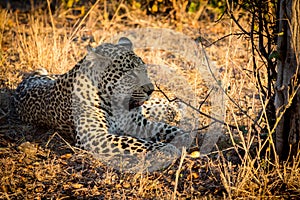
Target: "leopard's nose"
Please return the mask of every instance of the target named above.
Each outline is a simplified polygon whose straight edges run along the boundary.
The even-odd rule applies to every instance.
[[[153,93],[154,89],[154,85],[152,83],[148,83],[150,84],[147,84],[143,86],[145,93],[149,96]]]
[[[150,96],[153,92],[155,90],[149,90],[148,92],[147,90],[147,95]]]

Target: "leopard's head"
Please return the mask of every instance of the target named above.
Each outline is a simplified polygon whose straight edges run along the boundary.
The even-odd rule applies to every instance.
[[[125,109],[132,109],[141,105],[148,100],[154,89],[153,85],[149,79],[146,66],[142,59],[133,52],[133,47],[132,42],[127,38],[123,37],[119,39],[117,44],[104,43],[94,49],[90,48],[85,59],[89,63],[89,68],[94,70],[88,75],[93,79],[93,84],[97,86],[100,98],[101,99],[108,104],[112,104],[123,107]]]

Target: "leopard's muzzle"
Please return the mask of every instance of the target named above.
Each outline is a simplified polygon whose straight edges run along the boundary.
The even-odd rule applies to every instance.
[[[133,108],[141,106],[145,101],[149,100],[150,96],[154,90],[154,85],[151,83],[143,85],[133,92],[133,93],[130,99],[129,100],[129,110],[133,109]]]

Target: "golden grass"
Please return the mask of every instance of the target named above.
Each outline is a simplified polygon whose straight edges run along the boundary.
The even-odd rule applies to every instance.
[[[227,99],[225,121],[242,129],[234,130],[225,127],[226,133],[219,143],[219,149],[209,157],[205,158],[193,157],[187,153],[173,165],[167,169],[149,174],[133,174],[121,173],[103,165],[82,151],[73,152],[56,134],[48,141],[39,140],[39,147],[31,146],[25,148],[37,148],[33,151],[27,151],[17,147],[30,135],[34,134],[34,129],[7,126],[6,121],[1,121],[2,113],[7,111],[1,107],[0,120],[0,154],[0,199],[13,199],[54,198],[58,199],[71,198],[138,199],[224,199],[242,199],[297,198],[300,194],[300,151],[291,163],[280,163],[269,157],[274,150],[272,145],[268,146],[259,134],[264,134],[257,126],[259,133],[253,134],[252,124],[261,111],[266,116],[265,106],[266,102],[262,100],[256,86],[256,79],[251,74],[252,66],[249,45],[244,38],[238,38],[233,36],[206,49],[210,58],[215,62],[222,73],[222,83],[228,94],[235,103]],[[101,3],[93,7],[84,21],[73,19],[68,19],[65,10],[60,10],[54,15],[49,15],[40,10],[31,14],[25,14],[3,10],[0,11],[0,88],[6,86],[14,89],[21,78],[17,75],[40,68],[45,68],[51,73],[63,73],[70,69],[85,53],[88,40],[84,41],[85,37],[94,39],[97,45],[119,31],[134,27],[166,27],[181,31],[194,38],[199,36],[199,27],[202,36],[211,42],[226,34],[232,33],[237,29],[228,19],[217,23],[207,21],[195,21],[195,16],[183,15],[178,17],[176,23],[170,23],[165,19],[148,16],[123,4],[115,5],[117,12],[109,20],[105,5]],[[267,121],[259,120],[260,125],[268,127]],[[237,105],[246,112],[248,116],[241,112]],[[272,132],[269,127],[266,133]],[[11,134],[17,138],[12,140]],[[120,9],[126,13],[120,14]],[[18,131],[11,133],[14,128]]]

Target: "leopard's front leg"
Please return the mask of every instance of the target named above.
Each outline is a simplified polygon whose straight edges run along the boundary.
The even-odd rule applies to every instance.
[[[157,122],[151,121],[143,116],[142,112],[131,114],[131,116],[126,118],[126,122],[124,122],[125,126],[120,128],[125,135],[133,136],[138,138],[142,138],[148,141],[155,142],[161,142],[166,144],[170,144],[174,146],[180,150],[184,146],[189,146],[194,138],[190,132],[186,132],[175,126],[172,126],[166,123],[162,122]]]
[[[176,147],[171,144],[151,141],[129,135],[120,135],[110,132],[109,127],[113,125],[112,123],[107,121],[105,117],[105,113],[96,111],[89,111],[89,109],[76,112],[75,123],[77,139],[77,145],[92,153],[97,158],[102,161],[115,167],[120,167],[120,164],[127,169],[133,170],[133,171],[141,169],[141,164],[149,170],[156,170],[167,166],[181,154]]]

